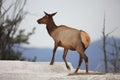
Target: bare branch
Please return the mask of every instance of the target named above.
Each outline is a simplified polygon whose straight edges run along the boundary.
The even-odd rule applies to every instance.
[[[105,35],[108,36],[114,32],[119,28],[117,27],[110,32]]]
[[[12,3],[8,8],[8,10],[7,8],[1,16],[0,14],[0,18],[2,18],[10,9],[13,5]]]

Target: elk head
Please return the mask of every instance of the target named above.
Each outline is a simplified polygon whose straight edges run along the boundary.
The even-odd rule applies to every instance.
[[[52,17],[58,12],[50,14],[49,14],[44,11],[45,16],[44,16],[41,18],[37,20],[38,24],[48,24],[52,19]]]

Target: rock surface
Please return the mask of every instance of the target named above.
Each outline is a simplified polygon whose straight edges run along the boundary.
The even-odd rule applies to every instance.
[[[101,74],[97,73],[97,74],[94,72],[90,72],[89,74],[85,74],[84,71],[85,70],[79,70],[80,73],[76,75],[72,74],[74,75],[68,75],[74,71],[74,70],[71,64],[69,62],[70,68],[71,66],[72,71],[69,71],[67,70],[65,65],[64,62],[55,62],[54,65],[49,65],[49,62],[35,62],[19,61],[0,61],[0,80],[120,80],[120,74],[111,74],[113,73]]]

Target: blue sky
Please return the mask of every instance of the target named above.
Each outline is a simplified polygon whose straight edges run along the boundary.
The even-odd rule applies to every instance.
[[[53,40],[48,34],[46,30],[45,25],[40,25],[35,21],[38,19],[44,16],[43,10],[49,13],[58,12],[54,17],[54,20],[57,25],[59,25],[63,24],[77,29],[81,29],[87,32],[88,32],[91,37],[92,42],[97,40],[101,38],[102,34],[103,22],[104,10],[106,14],[106,33],[110,32],[111,31],[116,28],[118,29],[113,33],[110,35],[112,36],[120,38],[119,36],[120,24],[120,0],[28,0],[26,5],[25,10],[29,12],[25,18],[22,22],[20,26],[21,26],[20,28],[26,29],[26,33],[27,32],[31,31],[33,27],[36,27],[36,30],[34,35],[32,36],[31,37],[29,41],[31,44],[27,46],[30,47],[46,47],[50,48],[53,47],[54,43]],[[5,6],[9,5],[11,1],[12,2],[16,0],[7,0],[10,2],[6,2],[6,4]]]

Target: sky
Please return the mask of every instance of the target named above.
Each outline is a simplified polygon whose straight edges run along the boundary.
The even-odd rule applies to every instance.
[[[52,13],[57,12],[57,14],[53,17],[56,24],[59,25],[66,25],[73,28],[80,29],[85,31],[89,34],[91,38],[91,42],[93,42],[100,39],[102,37],[103,21],[104,17],[104,13],[105,13],[106,23],[106,33],[108,33],[115,29],[117,29],[110,35],[119,38],[120,38],[119,36],[120,32],[119,33],[120,27],[120,0],[28,0],[25,7],[25,11],[27,11],[29,12],[26,16],[24,20],[22,22],[20,26],[21,29],[25,29],[27,33],[28,32],[31,31],[33,27],[36,27],[35,33],[31,36],[29,40],[30,44],[24,46],[31,47],[37,47],[41,48],[45,47],[49,48],[53,48],[54,44],[54,42],[52,38],[48,35],[45,25],[41,25],[36,22],[38,19],[44,16],[44,11],[46,11],[48,13]],[[10,2],[7,2],[6,5],[10,4]],[[12,2],[15,0],[7,0]]]

